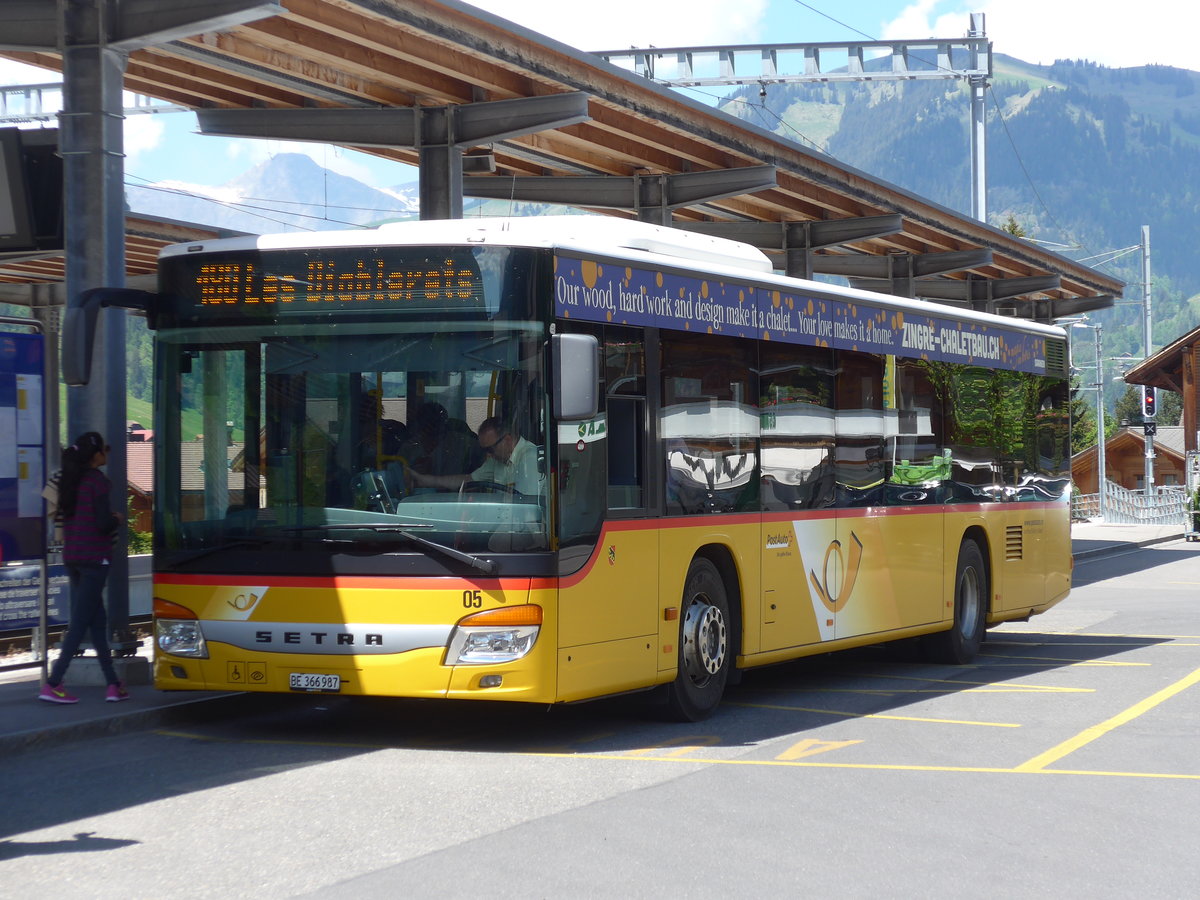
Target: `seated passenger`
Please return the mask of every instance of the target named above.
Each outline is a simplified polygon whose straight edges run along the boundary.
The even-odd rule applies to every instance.
[[[465,428],[455,428],[448,420],[447,412],[441,404],[427,401],[418,408],[413,419],[409,438],[402,445],[398,455],[404,458],[409,468],[424,475],[447,475],[472,470],[478,466],[483,456],[474,434]]]
[[[423,473],[412,467],[406,470],[406,475],[415,487],[436,487],[455,491],[468,482],[492,483],[531,497],[538,497],[541,493],[544,479],[538,468],[537,451],[535,445],[521,437],[515,427],[505,425],[499,417],[490,417],[480,424],[478,443],[487,457],[482,464],[472,471],[444,475]]]

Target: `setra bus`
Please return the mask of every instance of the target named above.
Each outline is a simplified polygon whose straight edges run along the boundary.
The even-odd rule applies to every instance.
[[[562,703],[658,687],[672,716],[691,721],[709,715],[742,669],[845,648],[915,637],[934,660],[969,662],[990,625],[1043,612],[1069,590],[1069,413],[1065,335],[1057,327],[779,276],[763,253],[743,244],[645,224],[593,216],[411,222],[364,231],[235,238],[165,248],[148,314],[156,345],[154,582],[155,685],[166,690],[237,690]]]

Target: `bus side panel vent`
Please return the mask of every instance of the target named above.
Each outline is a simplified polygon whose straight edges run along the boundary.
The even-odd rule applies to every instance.
[[[1006,527],[1006,533],[1005,556],[1006,560],[1019,560],[1023,559],[1023,526],[1019,525]]]
[[[1046,372],[1050,375],[1066,376],[1067,356],[1066,341],[1050,338],[1046,342]]]

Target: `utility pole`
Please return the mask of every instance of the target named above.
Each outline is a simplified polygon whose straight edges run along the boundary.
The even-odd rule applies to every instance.
[[[972,214],[978,221],[987,222],[986,183],[986,118],[985,99],[988,80],[987,75],[972,75],[968,77],[971,96],[971,117],[972,121],[971,146]],[[971,13],[968,38],[986,40],[985,13]],[[973,61],[975,68],[982,68],[982,61],[976,57]],[[980,53],[973,45],[972,54]]]
[[[1106,456],[1105,415],[1104,387],[1102,345],[1102,325],[1098,324],[1094,326],[1096,361],[1097,422],[1098,505],[1098,511],[1101,521],[1106,521]]]
[[[1152,356],[1151,315],[1151,279],[1150,256],[1150,227],[1144,224],[1141,229],[1143,309],[1144,358]],[[1147,505],[1152,510],[1155,504],[1154,475],[1154,457],[1155,459],[1153,428],[1145,426],[1155,424],[1147,422],[1144,426],[1145,456],[1144,485]]]

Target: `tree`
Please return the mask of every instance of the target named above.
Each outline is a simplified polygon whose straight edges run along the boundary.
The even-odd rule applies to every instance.
[[[1156,420],[1160,424],[1167,426],[1177,426],[1181,424],[1183,402],[1180,393],[1159,389],[1158,398],[1158,412]]]
[[[1094,403],[1089,401],[1089,396],[1094,397],[1094,392],[1080,391],[1079,381],[1076,377],[1072,382],[1072,394],[1070,403],[1071,415],[1071,454],[1076,454],[1097,444],[1096,432],[1097,426]]]
[[[1113,415],[1116,422],[1131,425],[1137,425],[1142,423],[1141,400],[1142,389],[1140,385],[1128,385],[1125,391],[1115,404]]]
[[[1028,236],[1028,232],[1019,224],[1011,212],[1001,227],[1001,230],[1017,237],[1024,238]]]

